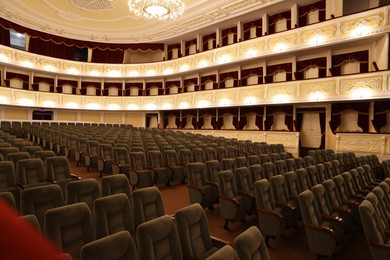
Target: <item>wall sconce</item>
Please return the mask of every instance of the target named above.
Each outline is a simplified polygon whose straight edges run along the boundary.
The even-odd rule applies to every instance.
[[[230,105],[231,102],[230,99],[226,98],[222,98],[219,103],[221,106],[226,106]]]
[[[372,92],[370,88],[366,87],[357,87],[352,90],[351,95],[353,98],[360,99],[369,98],[372,94]]]
[[[189,70],[189,65],[185,64],[184,64],[180,67],[180,71],[184,72]]]
[[[203,107],[201,108],[205,107],[208,107],[209,105],[209,101],[205,100],[199,100],[197,104],[198,106],[199,107]]]
[[[55,102],[50,100],[46,100],[48,101],[44,101],[42,105],[45,107],[55,107]]]
[[[147,70],[147,75],[150,76],[154,76],[156,73],[156,71],[152,69],[148,71]]]
[[[155,110],[156,109],[156,105],[151,103],[150,104],[146,104],[145,107],[146,110]]]
[[[95,70],[94,70],[90,72],[90,75],[93,76],[99,76],[99,73]]]
[[[139,75],[139,72],[135,70],[131,70],[129,73],[129,76],[134,77]]]
[[[230,56],[226,54],[225,54],[221,56],[218,61],[219,64],[222,64],[230,62],[232,60],[231,56]]]
[[[169,75],[173,73],[173,69],[172,68],[168,68],[164,70],[164,74]]]
[[[273,102],[276,103],[283,103],[288,101],[289,99],[289,95],[285,94],[278,94],[273,97]]]
[[[179,107],[183,109],[188,108],[189,105],[188,102],[181,102],[179,106]]]
[[[370,32],[370,30],[365,19],[359,19],[355,24],[355,29],[352,31],[352,35],[355,37],[360,37],[368,35]]]
[[[21,105],[26,106],[30,106],[34,105],[34,101],[28,98],[21,98],[18,103]]]
[[[101,107],[99,104],[95,103],[90,103],[86,105],[86,108],[91,109],[100,109]]]
[[[0,55],[0,62],[8,62],[9,61],[8,57],[6,57],[2,52]]]
[[[68,71],[69,74],[71,74],[75,75],[79,73],[79,71],[75,68],[70,68]]]
[[[117,104],[110,104],[106,107],[110,110],[119,110],[120,108],[121,107]]]
[[[274,51],[277,52],[282,52],[287,50],[288,49],[288,45],[282,40],[274,47]]]
[[[107,75],[111,77],[120,77],[121,76],[121,72],[117,70],[111,70],[113,71],[109,71]]]
[[[22,61],[22,63],[21,63],[23,67],[32,68],[33,66],[33,64],[29,61]]]
[[[164,103],[163,106],[164,109],[171,109],[172,108],[172,104],[168,103]]]
[[[253,96],[248,96],[250,97],[245,98],[244,103],[246,105],[251,105],[256,103],[257,102],[257,98]]]
[[[246,57],[249,58],[255,57],[257,55],[257,51],[255,49],[251,48],[246,52]]]
[[[320,91],[316,91],[312,93],[311,92],[310,99],[310,100],[315,101],[319,101],[324,99],[324,93]]]
[[[67,108],[78,108],[79,107],[78,103],[74,102],[67,102],[66,105]]]
[[[8,102],[8,98],[4,96],[0,96],[0,104],[7,104]]]
[[[130,110],[137,110],[138,109],[138,105],[134,104],[130,104],[126,107]]]
[[[44,68],[46,71],[55,72],[56,70],[54,66],[50,65],[46,65]]]
[[[208,64],[208,61],[205,60],[201,60],[198,64],[199,69],[200,68],[204,68],[204,67],[208,66],[209,62]]]

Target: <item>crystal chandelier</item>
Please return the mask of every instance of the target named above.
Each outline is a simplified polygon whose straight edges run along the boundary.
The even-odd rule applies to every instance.
[[[181,2],[181,0],[129,0],[128,3],[129,10],[133,13],[138,17],[142,17],[148,20],[155,20],[164,21],[173,20],[182,15],[184,11],[184,3]]]

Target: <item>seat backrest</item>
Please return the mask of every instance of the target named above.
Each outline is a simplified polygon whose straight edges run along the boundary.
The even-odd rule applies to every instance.
[[[162,155],[160,151],[156,151],[152,150],[154,151],[148,151],[147,154],[149,164],[151,168],[156,168],[156,169],[164,167],[164,163]]]
[[[253,183],[258,180],[265,178],[263,172],[262,166],[259,164],[255,164],[250,166],[249,167],[250,172],[251,176],[251,179]]]
[[[0,147],[0,154],[4,157],[2,158],[6,158],[7,154],[12,153],[18,152],[20,151],[19,148],[15,147]]]
[[[131,169],[138,170],[144,170],[147,168],[146,159],[144,152],[131,152],[129,153],[130,157],[130,165]]]
[[[247,167],[248,167],[248,162],[246,157],[240,156],[241,157],[236,157],[234,163],[234,168]]]
[[[129,232],[125,231],[121,231],[116,233],[94,241],[88,243],[84,245],[81,249],[80,260],[101,259],[117,259],[115,260],[124,259],[140,260],[138,253],[135,243],[132,237]]]
[[[97,238],[101,238],[124,230],[128,231],[133,236],[135,236],[135,229],[133,211],[128,198],[125,193],[120,193],[108,196],[99,198],[94,201],[94,208],[93,206],[95,220],[96,232]]]
[[[71,178],[71,169],[69,161],[67,157],[63,156],[57,156],[55,157],[50,157],[46,159],[46,164],[48,179],[51,181],[55,181],[57,180]]]
[[[113,174],[115,175],[111,175],[105,176],[101,178],[101,182],[102,196],[108,196],[120,193],[125,193],[128,198],[131,205],[133,204],[132,202],[132,198],[130,186],[128,178],[123,174]]]
[[[229,170],[234,171],[234,159],[232,158],[225,158],[221,160],[221,164],[222,170]]]
[[[311,166],[316,164],[315,163],[315,162],[312,156],[308,155],[309,156],[304,156],[303,160],[304,158],[305,167]]]
[[[284,174],[287,170],[287,166],[285,161],[283,160],[277,160],[277,162],[276,160],[274,164],[275,166],[275,171],[276,169],[275,173],[278,175]]]
[[[322,219],[316,202],[314,199],[313,191],[309,190],[305,190],[299,194],[299,203],[303,221],[304,224],[319,225],[322,223]]]
[[[47,185],[29,188],[22,190],[21,195],[20,211],[22,215],[26,215],[33,214],[36,216],[42,230],[44,227],[44,217],[47,210],[65,205],[64,198],[60,186],[54,184],[50,184],[52,185]]]
[[[16,181],[15,168],[12,162],[8,161],[0,161],[0,190],[11,187],[16,187]]]
[[[106,160],[112,160],[114,158],[113,155],[113,146],[110,144],[104,144],[104,143],[99,145],[99,153],[100,157]]]
[[[270,182],[272,189],[275,201],[280,202],[287,202],[290,200],[288,191],[285,179],[286,178],[282,175],[276,175],[271,178]]]
[[[312,186],[310,181],[308,173],[305,167],[300,169],[296,170],[297,177],[299,184],[301,191],[311,189]]]
[[[195,162],[205,162],[205,156],[204,152],[202,148],[196,148],[192,149],[192,161]]]
[[[333,177],[333,175],[328,175],[328,172],[327,172],[324,164],[322,163],[320,163],[316,165],[317,171],[317,180],[320,184],[321,183],[324,181]]]
[[[346,189],[347,190],[349,195],[354,195],[358,194],[357,187],[356,188],[354,181],[353,183],[353,178],[350,172],[343,172],[341,176],[343,177]]]
[[[238,194],[237,188],[233,172],[230,170],[226,170],[224,171],[220,171],[218,174],[218,185],[219,195],[221,196],[225,196],[231,198],[235,198]]]
[[[254,189],[253,184],[254,182],[252,181],[249,169],[246,167],[240,167],[235,169],[234,174],[236,179],[237,189],[241,191],[249,192],[253,192]]]
[[[113,150],[113,154],[114,158],[113,158],[116,163],[123,165],[130,164],[130,159],[128,149],[125,147],[114,147]]]
[[[73,259],[79,259],[81,248],[88,243],[95,240],[95,230],[93,223],[92,215],[88,206],[84,203],[75,203],[77,204],[68,205],[48,210],[44,220],[44,231],[48,238],[60,247],[65,252],[70,254]]]
[[[137,243],[140,259],[172,259],[179,260],[183,259],[183,256],[180,242],[176,227],[171,217],[166,215],[149,221],[141,224],[137,230]]]
[[[335,173],[335,175],[340,175],[342,174],[342,170],[341,163],[337,160],[332,160],[331,162],[333,165]]]
[[[96,180],[91,178],[89,179],[85,179],[69,182],[66,186],[66,198],[67,204],[72,204],[80,202],[85,202],[88,206],[92,213],[93,209],[93,203],[96,199],[101,197],[101,192],[98,184]]]
[[[289,194],[293,196],[298,196],[299,194],[302,190],[300,187],[298,179],[296,172],[292,171],[290,171],[284,174],[287,188]]]
[[[10,153],[6,156],[5,160],[13,162],[13,163],[16,167],[17,162],[22,159],[30,159],[31,157],[29,153],[27,152],[17,152],[15,153]]]
[[[170,167],[174,167],[179,165],[178,155],[176,151],[176,150],[171,149],[173,150],[165,150],[164,153],[165,161],[165,165],[169,166]]]
[[[261,179],[263,180],[256,181],[254,185],[255,189],[255,195],[257,207],[258,208],[270,210],[276,208],[275,202],[271,186],[268,180],[266,179]]]
[[[179,152],[180,162],[185,165],[187,165],[187,164],[192,162],[192,157],[190,149],[180,149]]]
[[[55,157],[55,153],[53,151],[47,150],[43,150],[45,151],[36,151],[34,152],[34,156],[32,157],[36,158],[40,158],[44,163],[45,164],[47,158],[50,157]]]
[[[23,185],[28,185],[33,184],[44,183],[46,180],[45,174],[44,167],[42,160],[38,158],[31,158],[29,159],[24,159],[17,161],[17,167],[16,165],[18,182],[22,184]]]
[[[99,142],[95,141],[88,141],[87,144],[87,153],[90,155],[94,156],[98,156],[99,154]]]
[[[203,163],[198,163],[189,163],[188,166],[188,184],[200,187],[206,185],[206,178],[205,169]]]
[[[318,177],[318,173],[317,168],[316,166],[308,166],[310,167],[306,167],[306,169],[308,176],[309,180],[308,182],[313,186],[322,182],[320,180]]]
[[[380,219],[375,208],[369,200],[364,200],[359,206],[359,212],[361,220],[367,241],[369,242],[384,243],[387,239]]]
[[[23,146],[22,150],[20,151],[25,152],[27,152],[31,155],[29,156],[33,156],[34,154],[34,152],[39,151],[40,151],[43,149],[39,146]]]
[[[272,162],[265,162],[265,164],[264,162],[262,166],[263,168],[263,172],[266,179],[270,180],[271,177],[275,175],[276,175],[276,171],[275,164]]]
[[[153,186],[154,187],[149,187],[136,190],[132,193],[133,200],[134,218],[135,227],[137,228],[140,224],[151,220],[161,216],[165,215],[165,210],[161,194],[157,187]]]
[[[205,213],[203,209],[198,203],[179,209],[175,214],[175,222],[184,255],[187,255],[193,257],[198,258],[213,247],[207,218]]]
[[[331,215],[332,211],[332,207],[331,207],[329,199],[326,192],[325,193],[325,189],[322,184],[318,184],[314,186],[313,186],[311,190],[312,190],[314,197],[318,206],[318,208],[321,214],[330,215]]]
[[[206,179],[210,181],[217,182],[218,178],[218,172],[222,170],[220,163],[218,160],[210,160],[205,163],[206,177]]]
[[[330,202],[331,206],[337,207],[341,207],[342,205],[342,199],[340,195],[339,191],[336,187],[336,185],[334,179],[329,179],[325,181],[324,180],[323,184]],[[342,178],[341,175],[340,177]]]
[[[265,241],[259,229],[255,226],[252,226],[237,236],[234,240],[234,246],[238,255],[240,259],[251,260],[259,259],[262,260],[268,260],[270,259]]]
[[[296,168],[294,169],[298,169],[306,167],[305,166],[305,160],[301,157],[296,157],[298,158],[294,158],[295,166]]]

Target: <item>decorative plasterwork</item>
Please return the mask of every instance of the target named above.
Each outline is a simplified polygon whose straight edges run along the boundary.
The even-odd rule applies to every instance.
[[[381,91],[382,83],[382,78],[380,77],[365,77],[367,78],[349,79],[341,80],[340,87],[340,93],[341,95],[345,94],[349,94],[353,91],[359,89],[365,90],[366,92],[366,96],[368,95],[367,90],[370,90],[371,94],[380,92]]]
[[[297,95],[297,84],[281,85],[277,84],[279,85],[273,85],[268,87],[267,94],[267,100],[272,100],[276,98],[275,102],[279,100],[278,97],[282,97],[280,96],[291,98],[295,98]],[[286,100],[281,100],[284,101],[288,101]]]
[[[379,138],[375,136],[371,137],[364,135],[354,134],[356,135],[345,135],[347,136],[340,135],[339,147],[338,152],[356,152],[372,154],[376,154],[380,151],[381,143]]]
[[[304,98],[310,98],[315,94],[320,93],[325,96],[334,96],[336,93],[336,85],[334,81],[317,81],[319,82],[314,82],[302,83],[301,86],[301,97]]]
[[[366,16],[359,16],[356,20],[356,16],[352,19],[345,21],[341,22],[341,32],[344,34],[350,34],[355,30],[362,30],[363,28],[364,27],[374,29],[383,26],[384,22],[384,12],[380,12],[378,13]]]
[[[337,31],[337,25],[335,24],[332,24],[325,26],[308,30],[304,31],[302,31],[301,36],[301,42],[305,43],[308,45],[317,45],[325,43],[328,39],[330,39],[335,36],[335,34]]]
[[[76,6],[83,9],[90,11],[109,10],[114,8],[114,6],[112,4],[113,0],[71,0],[71,3]]]

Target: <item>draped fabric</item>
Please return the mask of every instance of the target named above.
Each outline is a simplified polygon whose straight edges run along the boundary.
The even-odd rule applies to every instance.
[[[29,75],[16,73],[6,71],[6,79],[4,79],[5,83],[7,87],[10,87],[10,80],[13,79],[19,79],[21,80],[23,84],[23,88],[24,90],[28,90],[29,88]]]
[[[215,130],[216,129],[217,129],[216,113],[216,109],[215,108],[211,108],[209,109],[200,109],[198,110],[199,118],[198,122],[197,129],[201,129],[204,123],[204,119],[206,115],[210,115],[211,117],[211,124]]]
[[[36,54],[63,59],[70,60],[74,60],[76,47],[74,46],[69,46],[62,44],[57,44],[52,41],[48,40],[44,40],[36,37],[37,38],[30,38],[29,43],[28,51]]]
[[[85,81],[81,82],[81,87],[80,91],[82,95],[86,95],[87,93],[87,88],[90,86],[94,86],[96,89],[96,96],[100,96],[101,94],[101,82],[94,82]]]
[[[239,112],[239,108],[237,107],[230,107],[228,108],[217,108],[217,115],[218,113],[217,122],[217,128],[220,129],[221,129],[224,123],[223,118],[224,115],[228,113],[233,115],[233,124],[236,129],[239,129],[239,125],[238,122],[239,122],[238,118]]]
[[[143,94],[143,83],[136,82],[138,83],[130,82],[126,82],[125,85],[125,90],[124,92],[125,96],[130,96],[130,89],[135,87],[138,88],[138,96],[142,96]]]
[[[150,94],[151,89],[157,87],[158,89],[158,95],[163,95],[163,93],[164,91],[162,82],[147,82],[145,86],[146,92],[146,96],[149,96]]]
[[[365,51],[360,51],[356,52],[343,54],[332,56],[332,67],[331,72],[332,70],[332,76],[340,76],[341,74],[341,66],[346,63],[349,62],[359,62],[360,64],[360,73],[363,73],[368,72],[368,60],[369,54],[368,50],[363,50]]]
[[[341,122],[341,113],[347,110],[354,110],[358,112],[358,120],[357,125],[362,128],[363,132],[367,134],[369,127],[369,102],[358,102],[354,103],[332,103],[331,106],[331,119],[329,122],[330,127],[333,133],[336,133],[336,130],[339,126]]]
[[[293,116],[293,109],[294,109],[292,105],[286,105],[284,106],[266,106],[266,118],[264,123],[265,125],[265,130],[268,131],[270,130],[272,125],[273,125],[273,118],[274,114],[282,112],[283,113],[285,113],[285,123],[290,131],[293,131],[294,127]]]
[[[108,96],[109,94],[109,89],[112,87],[114,87],[118,89],[118,96],[122,96],[122,83],[120,82],[104,82],[104,86],[103,93],[104,96]]]
[[[230,27],[232,28],[228,28],[221,31],[222,42],[222,46],[227,46],[225,45],[232,44],[228,42],[229,35],[233,34],[233,41],[232,43],[237,43],[237,27]]]
[[[1,26],[0,27],[0,43],[1,45],[10,46],[10,34],[9,30],[6,29]]]
[[[175,123],[178,129],[179,128],[180,128],[182,122],[181,119],[181,111],[179,110],[171,110],[167,111],[164,111],[164,129],[167,128],[169,121],[169,117],[171,116],[175,116]]]
[[[269,16],[269,24],[268,33],[271,34],[275,33],[276,31],[276,24],[279,20],[286,19],[287,25],[287,30],[291,29],[291,11],[285,11],[285,12]]]
[[[62,90],[64,85],[68,85],[72,86],[72,94],[76,94],[77,90],[78,82],[73,80],[62,79],[58,79],[57,84],[57,91],[58,93],[62,93]]]
[[[296,120],[294,123],[296,131],[299,132],[301,131],[302,122],[303,118],[303,114],[306,112],[318,112],[319,114],[320,125],[321,135],[321,144],[319,148],[321,148],[321,149],[325,147],[325,142],[326,122],[326,112],[325,108],[300,108],[298,112],[297,110],[296,116]],[[301,143],[298,144],[301,145]]]
[[[277,73],[282,72],[284,71],[286,74],[286,81],[291,81],[292,79],[292,63],[286,63],[282,64],[279,64],[267,66],[267,72],[266,79],[266,83],[270,83],[274,82],[274,80],[273,76]]]
[[[238,85],[238,73],[237,71],[233,71],[231,72],[221,73],[219,77],[219,84],[220,88],[224,88],[226,87],[225,82],[228,80],[232,79],[234,80],[233,87],[237,87]]]
[[[188,87],[193,84],[194,86],[194,91],[197,91],[198,89],[198,78],[192,78],[188,79],[184,79],[183,84],[183,92],[188,92]]]
[[[216,33],[211,33],[213,34],[206,35],[202,37],[202,41],[203,51],[205,51],[209,50],[208,41],[211,39],[213,39],[213,49],[216,48]]]
[[[217,75],[210,75],[206,76],[202,76],[200,79],[201,83],[200,84],[200,90],[205,90],[205,85],[209,82],[213,82],[213,89],[217,89],[218,88]]]
[[[39,91],[39,83],[48,83],[46,84],[50,85],[50,92],[54,92],[54,80],[53,78],[49,78],[45,77],[34,76],[33,78],[32,89],[35,91]]]
[[[179,128],[184,129],[187,123],[187,118],[188,116],[192,116],[192,124],[195,130],[196,128],[197,130],[197,110],[183,110],[181,111],[182,115],[181,120],[181,124]]]
[[[111,50],[107,49],[107,50],[94,49],[92,53],[92,57],[91,62],[96,63],[107,63],[114,64],[123,63],[124,55],[124,51],[123,51],[119,49],[115,50]]]
[[[318,10],[319,14],[319,22],[324,21],[325,21],[326,5],[326,1],[324,0],[320,0],[320,1],[304,6],[299,7],[299,26],[302,27],[308,25],[307,20],[309,13]]]
[[[169,94],[169,89],[173,87],[177,87],[178,89],[178,93],[181,93],[181,89],[183,89],[181,87],[180,80],[175,80],[177,81],[166,81],[165,83],[165,87],[166,93],[164,94]]]
[[[247,123],[247,115],[251,113],[255,113],[256,117],[256,121],[255,123],[258,128],[259,126],[259,130],[263,130],[263,123],[264,107],[262,106],[247,106],[245,107],[241,107],[240,110],[240,115],[239,130],[243,130],[243,129]]]
[[[120,50],[124,51],[130,49],[134,51],[141,50],[164,50],[164,44],[156,43],[126,44],[106,43],[85,41],[77,40],[54,35],[43,32],[38,31],[24,27],[20,25],[13,23],[2,18],[0,18],[0,26],[6,30],[12,29],[20,33],[25,33],[29,35],[31,42],[31,38],[39,38],[45,41],[52,41],[53,43],[66,45],[67,46],[76,46],[80,48],[84,48],[85,47],[93,49],[108,50]]]
[[[386,126],[386,124],[390,123],[390,122],[387,122],[387,112],[390,112],[390,102],[388,101],[375,101],[374,106],[374,118],[372,121],[374,127],[377,133],[378,132],[379,133],[382,127]]]
[[[177,49],[178,51],[178,58],[181,57],[181,45],[179,42],[178,44],[174,44],[170,45],[167,46],[168,56],[168,60],[171,60],[173,57],[173,50]]]
[[[304,74],[307,69],[314,68],[318,68],[319,76],[320,78],[325,77],[326,77],[326,68],[327,62],[326,57],[318,57],[320,58],[308,59],[310,60],[297,61],[296,66],[297,71],[296,72],[295,76],[297,80],[301,80],[304,79]]]
[[[194,45],[197,45],[197,39],[191,39],[193,40],[186,41],[185,44],[185,54],[186,56],[189,55],[189,51],[191,46]],[[196,46],[196,52],[198,52],[198,47]]]
[[[243,24],[243,28],[244,40],[248,40],[251,39],[251,33],[250,33],[252,28],[255,28],[256,32],[256,37],[257,37],[261,36],[262,32],[262,19],[257,19],[259,20],[256,20],[249,22]]]
[[[263,75],[263,69],[262,67],[259,67],[255,68],[245,69],[241,70],[241,86],[247,86],[248,84],[247,79],[252,76],[254,75],[258,77],[258,84],[259,84],[263,83],[263,79],[262,81]]]

